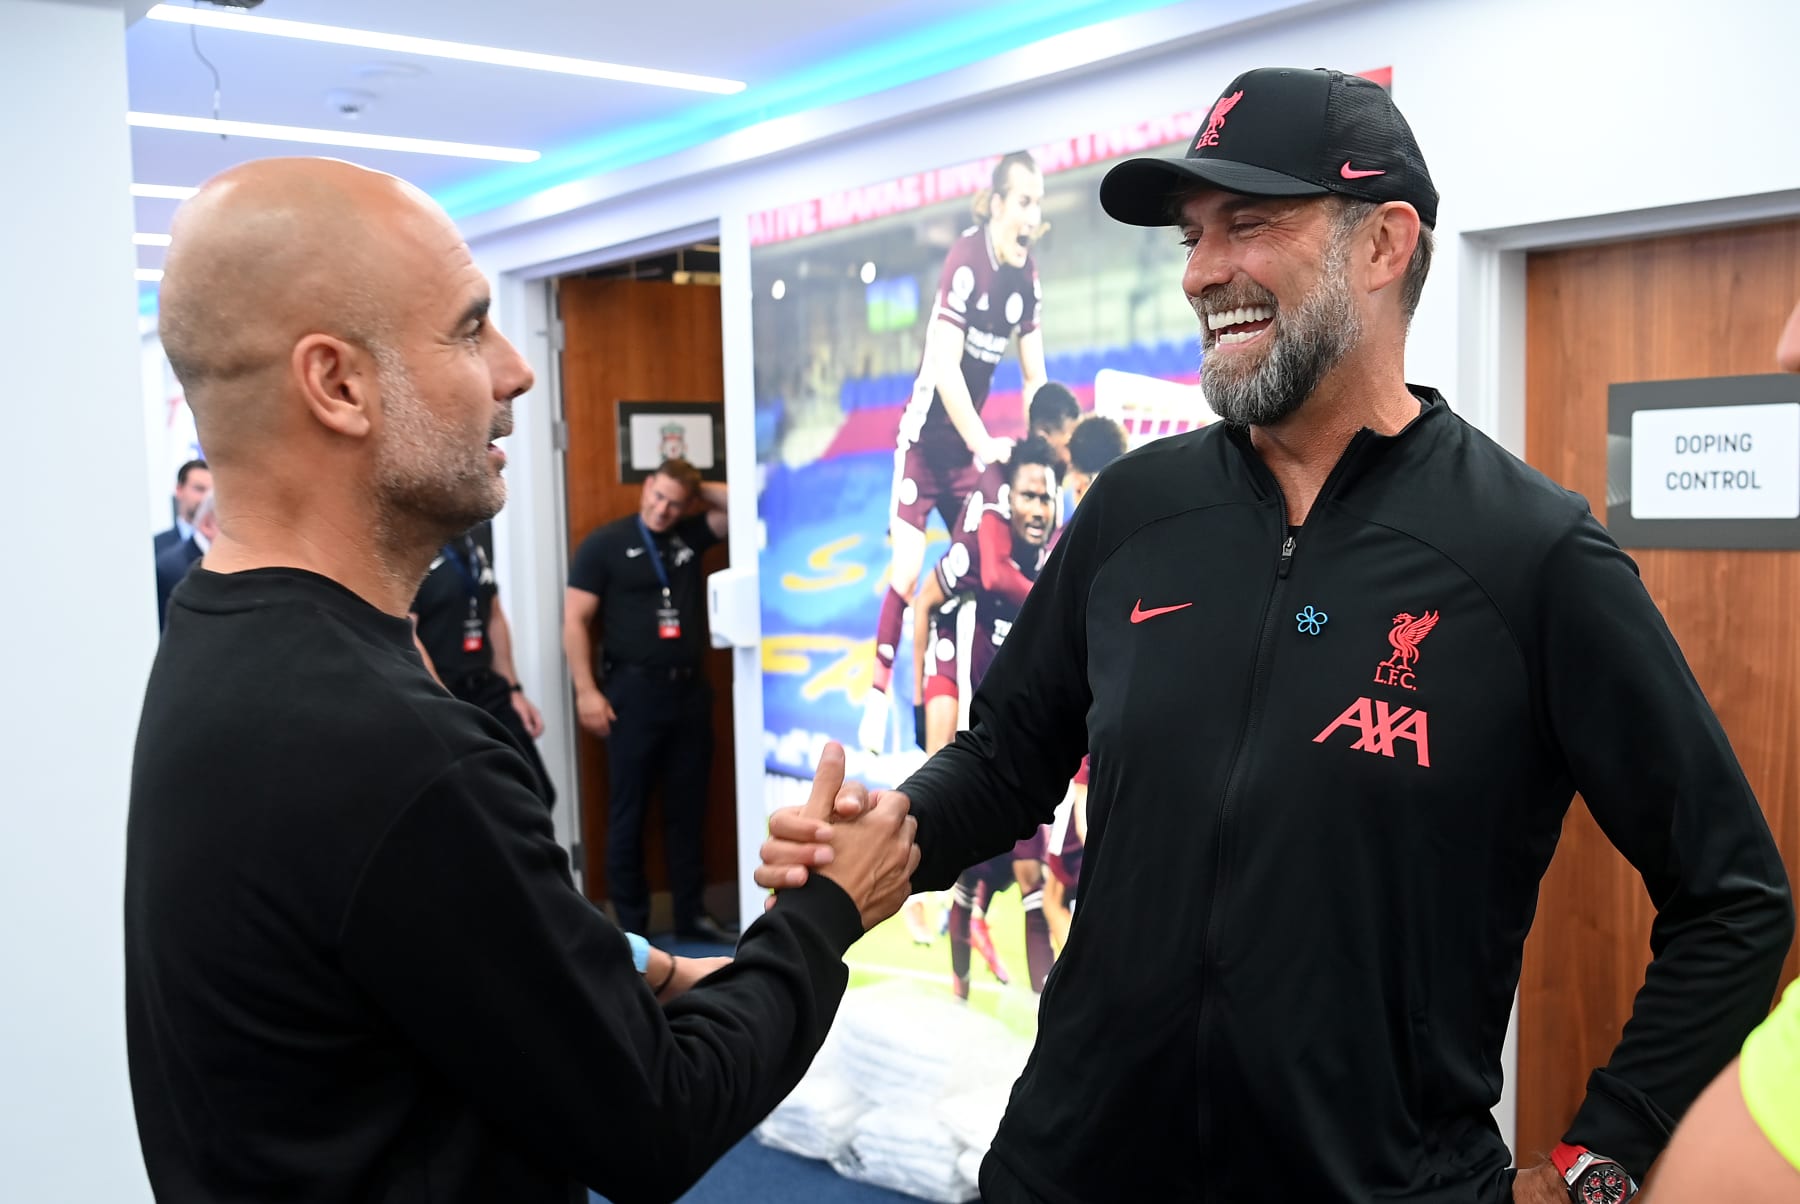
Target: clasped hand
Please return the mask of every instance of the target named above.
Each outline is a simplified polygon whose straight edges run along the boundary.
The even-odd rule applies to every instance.
[[[770,834],[761,847],[762,863],[753,873],[755,883],[773,892],[802,886],[813,872],[832,880],[850,896],[859,909],[865,931],[897,911],[911,891],[911,879],[921,857],[915,843],[916,824],[906,795],[892,790],[869,792],[862,783],[845,781],[845,752],[835,741],[826,745],[806,804],[778,809],[769,817]]]

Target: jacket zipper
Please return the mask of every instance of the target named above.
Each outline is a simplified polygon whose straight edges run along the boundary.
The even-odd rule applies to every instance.
[[[1202,1097],[1198,1102],[1200,1167],[1219,1165],[1210,1147],[1207,1039],[1211,995],[1207,979],[1216,960],[1223,900],[1228,896],[1227,832],[1246,755],[1259,726],[1281,597],[1297,551],[1297,537],[1289,529],[1285,494],[1253,449],[1247,453],[1253,468],[1274,490],[1279,501],[1281,542],[1276,577],[1268,593],[1254,663],[1251,695],[1230,768],[1216,826],[1216,859],[1200,973],[1200,1004],[1196,1021],[1198,1086]],[[1311,510],[1317,513],[1371,434],[1364,428],[1353,437],[1322,486]],[[1205,1188],[1203,1199],[1213,1199],[1211,1188]]]

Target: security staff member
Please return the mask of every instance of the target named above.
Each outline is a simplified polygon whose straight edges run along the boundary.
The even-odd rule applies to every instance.
[[[643,867],[642,828],[651,788],[661,780],[669,876],[677,935],[689,939],[730,942],[736,934],[703,913],[702,829],[713,746],[711,719],[712,691],[700,673],[707,642],[700,556],[724,537],[727,527],[727,490],[722,483],[703,483],[697,470],[685,460],[670,459],[645,480],[638,512],[595,529],[575,554],[565,601],[564,645],[576,692],[581,727],[608,742],[610,791],[607,849],[608,888],[620,926],[631,932],[648,929],[649,895]],[[681,517],[697,500],[703,512]],[[601,637],[597,647],[592,637],[597,619]]]
[[[544,729],[541,714],[525,693],[513,663],[510,627],[498,597],[497,583],[482,534],[488,523],[446,542],[434,559],[410,610],[417,647],[429,671],[450,694],[485,711],[505,727],[539,776],[546,805],[554,806],[554,791],[535,742]]]

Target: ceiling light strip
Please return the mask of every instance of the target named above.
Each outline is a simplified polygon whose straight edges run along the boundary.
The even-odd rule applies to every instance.
[[[745,90],[743,81],[561,56],[312,23],[158,4],[146,14],[150,19],[308,41],[632,83],[719,94],[733,94]]]
[[[131,188],[131,195],[138,198],[184,200],[196,194],[198,189],[194,187],[132,183]]]
[[[154,269],[140,268],[135,270],[134,277],[138,282],[160,282],[165,275],[162,269]]]
[[[530,163],[540,159],[540,153],[532,150],[344,131],[172,115],[134,112],[128,114],[128,123],[134,127],[345,147],[426,154],[517,163]]]
[[[166,234],[144,233],[140,232],[133,235],[133,244],[137,246],[162,247],[167,247],[171,245],[172,240],[170,235]]]

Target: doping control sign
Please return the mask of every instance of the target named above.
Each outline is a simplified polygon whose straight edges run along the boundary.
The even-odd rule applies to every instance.
[[[1607,523],[1614,537],[1624,547],[1775,549],[1800,548],[1800,376],[1768,375],[1612,385],[1609,390]]]

